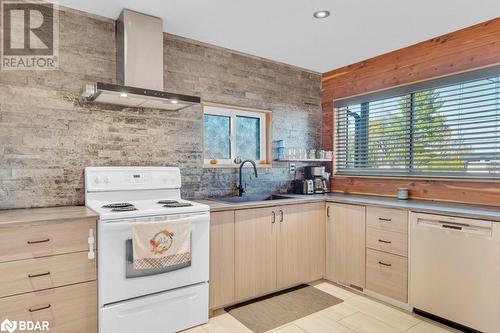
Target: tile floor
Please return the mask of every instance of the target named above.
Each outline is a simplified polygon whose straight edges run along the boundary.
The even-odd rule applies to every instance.
[[[448,333],[457,331],[413,314],[384,304],[375,300],[350,291],[328,282],[323,281],[312,284],[317,288],[344,300],[341,304],[336,305],[299,319],[270,331],[274,333],[400,333],[404,332],[411,333]],[[251,331],[229,314],[222,310],[218,310],[210,319],[209,323],[183,332],[184,333],[251,333]]]

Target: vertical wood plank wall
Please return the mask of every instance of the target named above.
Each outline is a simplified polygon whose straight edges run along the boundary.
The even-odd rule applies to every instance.
[[[323,111],[322,142],[324,149],[334,149],[334,113],[333,104],[336,100],[435,78],[466,71],[500,64],[500,17],[492,20],[425,41],[414,45],[324,73],[322,77],[322,107]],[[389,179],[358,177],[333,177],[331,183],[333,192],[372,194],[394,196],[397,187],[406,187],[410,189],[410,196],[415,198],[464,202],[481,204],[500,205],[500,181],[483,181],[432,179]]]

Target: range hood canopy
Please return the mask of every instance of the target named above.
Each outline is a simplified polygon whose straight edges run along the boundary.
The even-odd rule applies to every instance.
[[[200,97],[171,93],[163,91],[164,79],[163,54],[163,24],[160,18],[124,9],[116,23],[117,72],[116,76],[118,84],[98,82],[95,84],[85,85],[82,90],[82,96],[94,102],[120,105],[131,107],[152,108],[175,111],[200,103]]]

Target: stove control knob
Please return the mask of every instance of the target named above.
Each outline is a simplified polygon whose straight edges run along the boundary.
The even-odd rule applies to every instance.
[[[110,177],[105,177],[104,179],[104,183],[107,184],[111,183],[110,182]]]
[[[97,186],[100,182],[100,177],[95,177],[94,180],[94,182]]]

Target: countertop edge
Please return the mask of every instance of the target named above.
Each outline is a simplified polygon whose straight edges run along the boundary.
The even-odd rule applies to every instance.
[[[6,209],[7,210],[0,210],[0,226],[5,225],[42,222],[48,222],[68,220],[78,220],[91,218],[97,220],[99,215],[85,206],[60,206],[58,207],[36,208]]]
[[[278,194],[282,196],[290,197],[287,199],[249,202],[245,203],[228,203],[212,199],[195,201],[210,205],[210,212],[219,212],[223,211],[249,209],[265,207],[281,206],[304,203],[321,202],[342,203],[346,204],[374,206],[418,212],[438,214],[461,217],[481,219],[500,222],[500,209],[491,206],[483,207],[479,205],[460,203],[418,200],[414,199],[404,200],[399,200],[394,198],[370,196],[343,194],[330,194],[310,196],[305,196],[294,194]]]

